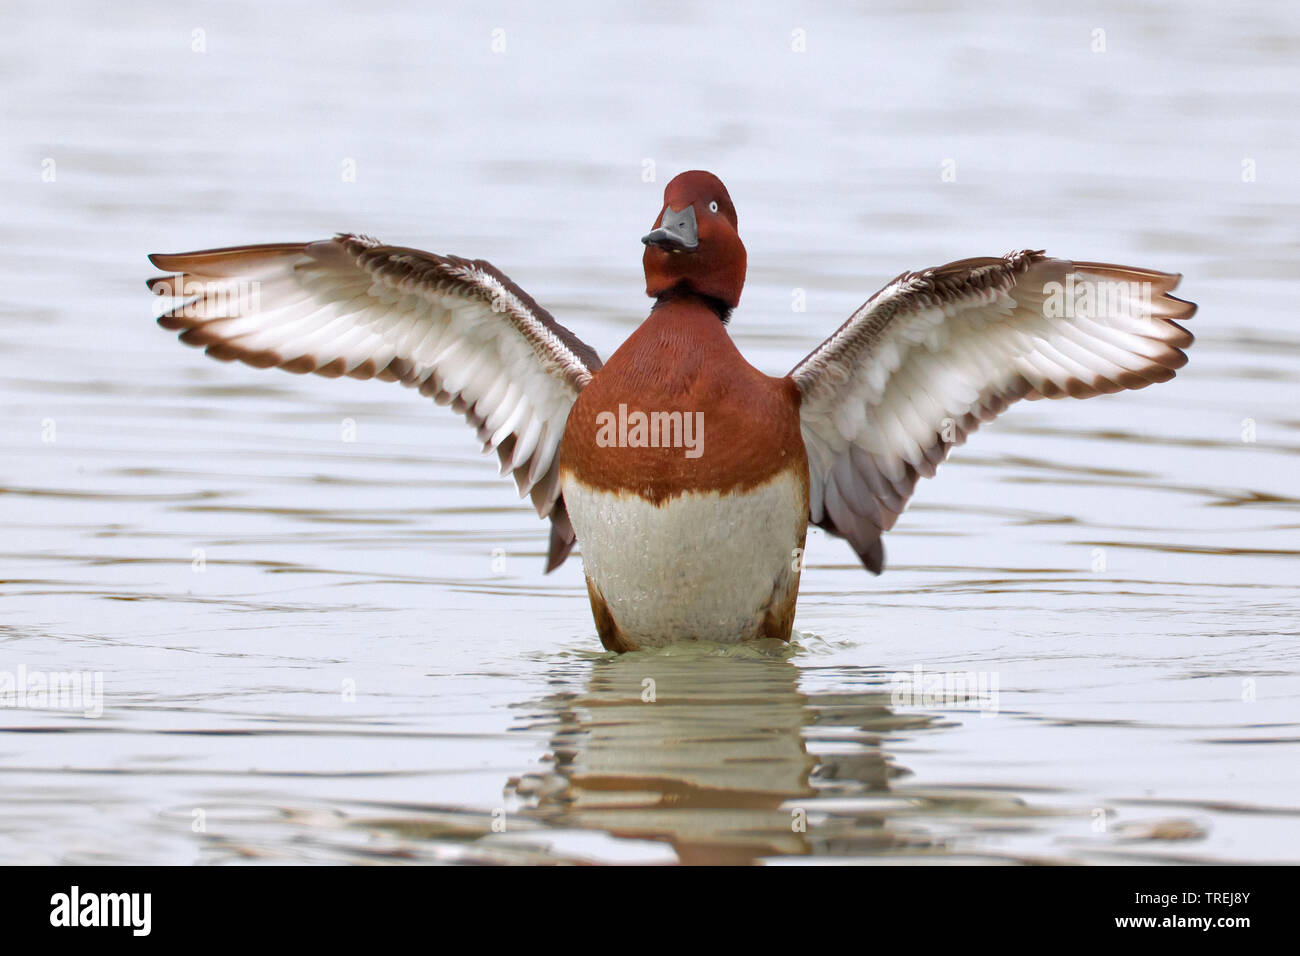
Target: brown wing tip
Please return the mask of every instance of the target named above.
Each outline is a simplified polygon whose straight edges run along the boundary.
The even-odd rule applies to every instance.
[[[1160,313],[1162,317],[1172,320],[1186,320],[1191,318],[1198,312],[1198,304],[1166,293],[1162,295],[1160,301],[1165,311]]]
[[[1073,260],[1073,266],[1078,271],[1114,278],[1122,278],[1126,280],[1144,279],[1158,285],[1164,293],[1177,287],[1183,277],[1181,273],[1170,273],[1157,270],[1112,263]]]
[[[1165,320],[1165,326],[1172,334],[1166,338],[1166,342],[1176,349],[1187,349],[1195,343],[1195,335],[1173,319]]]
[[[860,559],[866,569],[875,575],[879,575],[883,572],[885,565],[884,545],[881,538],[877,537],[864,551],[857,553]]]
[[[1186,320],[1195,315],[1198,307],[1195,303],[1170,294],[1182,282],[1183,274],[1115,264],[1081,261],[1072,262],[1076,271],[1124,282],[1149,282],[1158,294],[1153,303],[1155,314],[1164,320]]]
[[[160,253],[153,253],[148,255],[149,262],[155,267],[165,272],[176,273],[182,272],[199,257],[210,255],[215,252],[222,252],[226,250],[209,250],[197,252],[168,254]]]
[[[213,273],[206,272],[202,266],[226,268],[233,264],[252,264],[260,260],[284,255],[301,253],[309,243],[271,243],[215,248],[178,253],[154,253],[146,255],[150,263],[160,270],[171,272],[182,272],[191,271],[200,274],[222,275],[220,271]]]
[[[189,329],[193,326],[193,322],[182,315],[179,315],[175,312],[170,312],[159,316],[156,320],[158,325],[170,331],[177,331]]]
[[[551,522],[545,573],[550,573],[564,563],[576,543],[576,536],[567,512],[564,501],[561,497],[555,504],[550,514]]]

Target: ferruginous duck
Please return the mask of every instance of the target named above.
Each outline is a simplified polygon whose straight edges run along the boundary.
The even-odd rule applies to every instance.
[[[1194,315],[1195,305],[1170,295],[1181,276],[1131,267],[1051,258],[1036,250],[960,261],[899,276],[872,297],[784,377],[770,377],[746,362],[726,330],[743,288],[747,264],[734,205],[720,179],[706,171],[688,171],[670,181],[652,229],[641,241],[650,315],[606,362],[490,263],[390,246],[357,234],[316,242],[249,246],[149,257],[166,275],[149,280],[152,291],[177,299],[157,321],[215,358],[296,372],[398,381],[462,414],[551,528],[546,571],[559,567],[579,541],[593,616],[603,647],[620,652],[694,639],[726,643],[791,636],[808,523],[847,540],[869,572],[884,570],[882,533],[893,527],[921,477],[931,477],[952,448],[1019,398],[1085,398],[1166,381],[1184,364],[1193,337],[1177,321]]]

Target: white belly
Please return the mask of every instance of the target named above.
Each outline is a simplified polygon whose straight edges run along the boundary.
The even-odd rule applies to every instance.
[[[690,493],[656,505],[634,495],[592,489],[566,473],[562,492],[576,533],[586,575],[599,589],[618,628],[639,647],[653,647],[691,638],[731,644],[760,636],[764,617],[774,600],[784,601],[798,585],[807,514],[802,482],[792,473],[782,473],[758,488],[736,494]]]

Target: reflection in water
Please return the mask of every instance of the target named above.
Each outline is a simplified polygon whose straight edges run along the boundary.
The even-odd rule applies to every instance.
[[[524,743],[535,769],[487,782],[488,802],[455,796],[439,767],[386,774],[358,767],[332,774],[326,780],[354,791],[375,779],[378,794],[392,793],[408,777],[410,799],[301,799],[302,779],[281,794],[269,788],[259,800],[242,786],[202,808],[204,857],[213,862],[558,863],[608,862],[734,864],[813,858],[837,861],[1026,863],[1109,862],[1214,862],[1202,852],[1214,818],[1255,817],[1269,826],[1297,812],[1288,808],[1132,799],[1099,806],[1059,787],[927,781],[916,785],[894,754],[922,755],[953,748],[987,701],[981,694],[956,692],[931,713],[898,708],[893,673],[849,666],[817,667],[805,648],[680,646],[622,656],[564,655],[549,662],[549,694],[516,706],[512,737]],[[157,840],[178,840],[194,828],[195,806],[183,803],[164,810]],[[417,755],[428,746],[445,746],[454,735],[410,733],[404,749]],[[337,729],[297,736],[298,747],[315,740],[337,750]],[[1048,722],[1040,714],[1000,714],[995,719],[1031,726]],[[1052,721],[1057,735],[1097,726],[1094,720]],[[367,734],[372,746],[399,733],[390,728]],[[1063,773],[1075,757],[1066,750],[1060,756]]]
[[[800,673],[784,649],[675,649],[668,653],[640,652],[593,663],[584,688],[558,691],[528,709],[528,721],[551,732],[547,770],[512,779],[509,786],[525,803],[524,814],[551,827],[601,830],[621,838],[657,840],[670,844],[680,863],[744,863],[774,855],[858,855],[926,845],[928,841],[891,823],[890,812],[912,804],[890,795],[890,780],[907,772],[893,764],[881,745],[882,736],[905,729],[938,725],[934,717],[892,713],[885,675],[867,670],[842,675],[846,684],[861,684],[858,690],[806,694],[799,689]]]

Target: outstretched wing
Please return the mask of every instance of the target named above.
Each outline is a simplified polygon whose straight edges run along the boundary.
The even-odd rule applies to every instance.
[[[1185,363],[1193,337],[1174,320],[1192,317],[1196,305],[1170,296],[1181,276],[1122,266],[1051,259],[1039,252],[1021,251],[1002,258],[974,258],[899,276],[867,302],[790,372],[802,395],[801,426],[810,462],[810,521],[850,541],[867,569],[880,574],[885,564],[880,534],[893,527],[921,476],[931,477],[954,445],[1020,398],[1085,398],[1166,381]]]
[[[154,293],[179,299],[157,319],[164,328],[183,330],[180,339],[218,359],[303,373],[398,381],[465,415],[487,450],[496,450],[503,473],[512,472],[521,497],[530,495],[539,515],[552,521],[547,571],[561,564],[573,547],[574,535],[560,492],[558,453],[569,409],[600,363],[596,354],[490,263],[384,245],[366,236],[340,235],[329,241],[251,246],[149,257],[154,266],[179,275],[157,277],[147,283]]]

